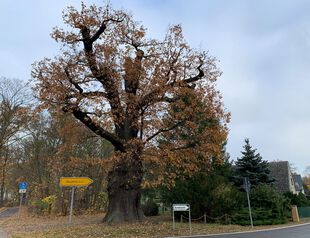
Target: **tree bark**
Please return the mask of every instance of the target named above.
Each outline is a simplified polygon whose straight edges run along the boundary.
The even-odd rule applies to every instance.
[[[6,152],[5,152],[3,165],[2,170],[2,177],[0,193],[0,207],[3,207],[4,205],[4,199],[5,187],[6,173],[8,158],[8,148],[6,148]],[[1,153],[0,155],[1,157]]]
[[[138,150],[140,149],[136,149],[132,154],[132,152],[122,153],[121,158],[118,163],[118,164],[114,166],[113,170],[109,172],[108,177],[108,196],[109,200],[108,209],[107,213],[104,219],[105,222],[112,223],[134,222],[138,222],[144,220],[144,215],[141,206],[141,196],[142,168],[142,162]]]

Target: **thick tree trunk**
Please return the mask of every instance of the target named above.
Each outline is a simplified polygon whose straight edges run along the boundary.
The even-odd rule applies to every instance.
[[[142,171],[142,164],[139,153],[138,155],[136,150],[134,153],[130,152],[126,153],[122,153],[121,158],[122,158],[109,174],[108,177],[108,196],[109,200],[108,209],[107,213],[104,219],[105,222],[113,223],[132,222],[142,221],[144,219],[144,215],[141,206],[141,193]]]
[[[141,198],[141,193],[140,189],[126,189],[128,190],[120,189],[114,189],[117,191],[113,191],[113,194],[109,193],[109,200],[108,211],[104,219],[105,222],[112,223],[135,222],[139,222],[144,219],[144,215],[140,204]]]

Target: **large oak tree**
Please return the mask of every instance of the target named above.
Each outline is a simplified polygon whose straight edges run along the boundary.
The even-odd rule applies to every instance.
[[[226,140],[227,132],[226,124],[230,118],[223,108],[219,93],[215,88],[215,82],[220,75],[215,59],[206,53],[191,48],[183,37],[180,25],[171,26],[163,40],[146,38],[146,29],[129,14],[122,10],[115,10],[108,6],[103,7],[82,5],[81,11],[70,6],[63,15],[64,23],[68,26],[64,29],[55,28],[51,36],[62,45],[60,54],[51,60],[47,58],[34,64],[32,74],[37,80],[35,90],[44,107],[57,106],[66,112],[70,113],[94,133],[108,141],[114,146],[115,152],[109,161],[108,185],[109,205],[105,221],[112,222],[135,221],[144,219],[140,204],[141,186],[145,178],[144,173],[155,174],[158,179],[167,176],[173,179],[178,169],[190,173],[205,165],[221,151],[222,143]],[[160,171],[151,171],[159,166],[168,166]],[[169,171],[169,166],[174,167]]]

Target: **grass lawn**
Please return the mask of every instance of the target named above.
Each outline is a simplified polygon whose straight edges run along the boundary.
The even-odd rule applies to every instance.
[[[147,218],[145,222],[134,224],[112,225],[103,224],[102,221],[104,214],[74,216],[72,225],[68,225],[68,217],[35,217],[23,212],[20,218],[14,216],[0,222],[1,227],[9,233],[14,238],[38,238],[42,237],[53,238],[85,238],[89,237],[96,238],[106,237],[113,238],[144,238],[161,237],[183,235],[190,235],[188,224],[182,223],[184,224],[177,223],[175,231],[172,228],[172,223],[169,216],[159,216],[151,218]],[[205,234],[210,234],[228,232],[243,231],[250,230],[250,227],[232,225],[208,224],[194,223],[192,225],[192,235]],[[255,229],[271,228],[267,226],[262,227],[256,227]]]

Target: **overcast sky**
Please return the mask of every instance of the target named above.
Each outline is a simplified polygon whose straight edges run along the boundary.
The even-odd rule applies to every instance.
[[[111,0],[112,5],[117,8],[123,8],[131,11],[137,21],[141,21],[148,28],[149,36],[157,38],[163,37],[169,25],[180,23],[183,27],[185,37],[192,47],[207,50],[219,60],[218,64],[223,74],[218,83],[218,88],[222,93],[225,106],[232,114],[232,120],[229,126],[230,130],[228,146],[228,150],[233,160],[240,156],[240,152],[244,143],[244,138],[249,138],[251,143],[266,160],[287,160],[294,164],[301,174],[309,164],[310,150],[310,91],[310,0],[302,0],[187,0]],[[68,5],[80,6],[80,1],[66,0],[0,0],[0,76],[25,80],[30,79],[31,64],[37,60],[56,55],[59,49],[57,44],[49,37],[53,27],[62,25],[61,12]],[[96,3],[103,6],[103,1],[88,0],[84,3]]]

